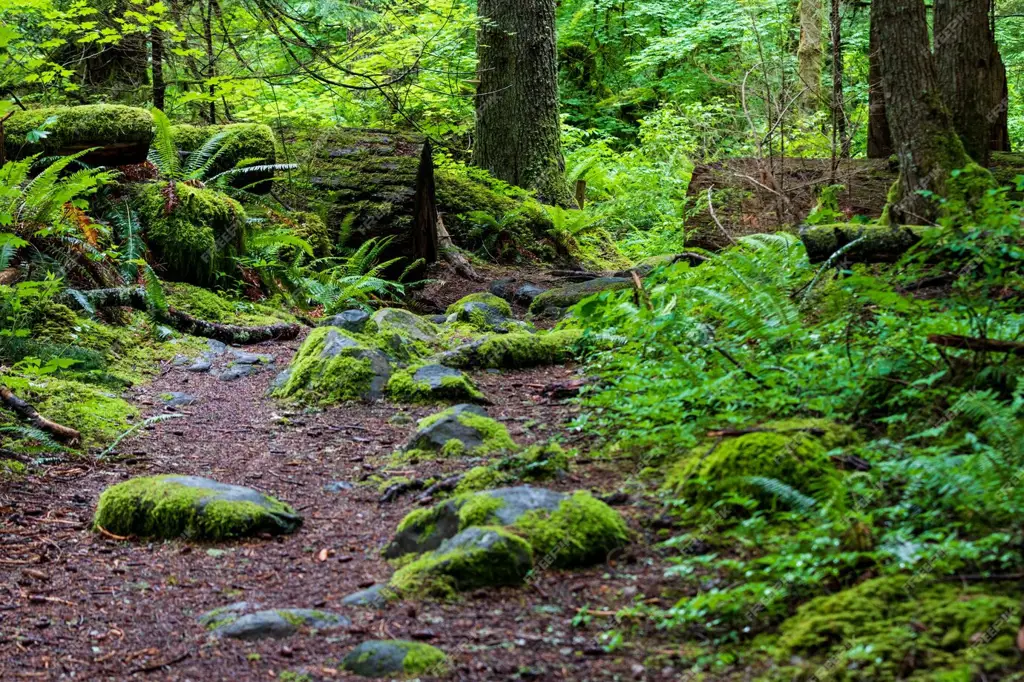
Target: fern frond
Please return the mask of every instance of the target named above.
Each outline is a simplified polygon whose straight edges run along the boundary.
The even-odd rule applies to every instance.
[[[742,479],[746,483],[777,499],[793,510],[806,512],[816,505],[816,500],[801,493],[791,486],[777,479],[759,476],[752,476]]]

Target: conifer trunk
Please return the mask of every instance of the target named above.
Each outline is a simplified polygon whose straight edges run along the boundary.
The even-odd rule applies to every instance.
[[[802,99],[804,110],[813,111],[819,106],[822,65],[822,0],[800,0],[799,9],[800,37],[798,49],[798,73],[802,84],[806,89]]]
[[[878,19],[878,15],[873,5],[870,12],[869,67],[869,114],[867,148],[867,158],[889,158],[894,152],[893,143],[887,119],[882,80],[881,60]]]
[[[930,49],[928,27],[923,0],[874,0],[873,12],[877,12],[883,86],[887,116],[900,166],[900,176],[888,208],[890,220],[908,224],[922,224],[932,220],[936,213],[936,203],[918,193],[925,189],[943,196],[952,170],[966,167],[971,161],[955,131],[938,82],[935,61]]]
[[[572,205],[572,197],[564,178],[564,162],[561,151],[556,58],[555,15],[555,0],[478,0],[478,95],[476,103],[476,136],[473,155],[474,163],[513,185],[536,190],[540,199],[548,203]]]

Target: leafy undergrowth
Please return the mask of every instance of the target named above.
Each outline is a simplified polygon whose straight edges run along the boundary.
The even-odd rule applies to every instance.
[[[686,654],[686,667],[733,678],[753,669],[772,670],[770,679],[928,680],[1004,679],[1020,660],[1013,641],[1020,618],[1019,598],[999,578],[1017,573],[1024,558],[1024,539],[1019,522],[1024,505],[1024,357],[945,348],[928,341],[931,334],[1014,341],[1024,336],[1021,206],[992,191],[974,211],[950,204],[948,218],[895,266],[812,267],[799,240],[786,234],[752,236],[696,268],[682,262],[659,270],[647,279],[643,298],[631,291],[603,293],[576,306],[574,312],[589,336],[615,339],[619,345],[590,354],[589,369],[601,379],[583,398],[585,408],[574,427],[607,437],[606,453],[634,466],[634,485],[657,489],[673,530],[661,530],[661,551],[670,564],[661,594],[641,595],[619,622],[649,623],[706,644]],[[968,590],[956,583],[957,575],[978,582]],[[651,606],[648,599],[659,597],[670,607]],[[916,283],[941,281],[930,290]]]

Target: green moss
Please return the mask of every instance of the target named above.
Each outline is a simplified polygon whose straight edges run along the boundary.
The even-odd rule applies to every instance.
[[[371,360],[364,356],[366,349],[358,345],[357,341],[342,330],[331,327],[318,327],[309,334],[290,364],[288,380],[271,393],[275,397],[289,399],[308,404],[325,405],[364,398],[369,394],[375,375]],[[337,335],[352,341],[352,347],[342,349],[333,357],[324,357],[331,335]]]
[[[168,182],[142,184],[137,187],[134,205],[145,227],[145,236],[148,244],[155,252],[168,279],[180,280],[197,284],[211,284],[221,270],[227,271],[231,269],[230,259],[241,252],[245,240],[246,218],[244,210],[237,201],[218,191],[193,187],[182,183],[173,183],[173,192]]]
[[[51,341],[57,343],[70,343],[74,338],[74,331],[80,321],[74,312],[66,306],[46,299],[34,301],[28,314],[31,318],[30,329],[33,339]]]
[[[169,306],[207,321],[244,326],[265,326],[285,322],[295,322],[294,316],[270,306],[243,301],[231,300],[213,291],[196,286],[183,283],[166,283],[165,293]]]
[[[829,661],[836,679],[867,682],[998,679],[1019,664],[1014,640],[1020,617],[1019,596],[1004,596],[953,584],[908,581],[907,575],[874,579],[830,596],[820,597],[801,606],[795,615],[784,622],[772,647],[778,661],[789,666],[774,668],[769,680],[805,679]]]
[[[839,223],[813,226],[802,230],[801,238],[809,259],[813,263],[824,262],[841,249],[860,239],[856,244],[847,248],[843,253],[844,257],[857,262],[895,262],[911,247],[919,241],[922,228],[881,225],[865,225],[850,223]]]
[[[515,458],[514,466],[522,479],[539,480],[551,478],[567,470],[569,466],[568,454],[558,443],[549,443],[547,444],[537,444],[529,447]]]
[[[529,309],[532,314],[538,315],[543,314],[550,308],[560,309],[564,310],[592,296],[605,291],[615,291],[630,288],[634,284],[626,278],[604,277],[583,282],[570,284],[565,286],[548,290],[540,294],[532,301]]]
[[[432,388],[429,383],[415,380],[414,375],[424,364],[397,371],[391,377],[387,385],[387,392],[392,399],[399,402],[416,403],[430,403],[460,401],[485,401],[485,396],[466,375],[446,377],[442,379],[440,387]]]
[[[463,477],[453,492],[458,495],[478,492],[491,489],[499,488],[512,482],[511,477],[490,466],[476,466],[463,473]]]
[[[512,309],[508,302],[501,298],[488,292],[478,292],[466,296],[449,306],[446,311],[446,315],[451,315],[459,312],[466,303],[482,303],[496,309],[507,317],[512,317]]]
[[[407,642],[407,654],[403,660],[403,668],[408,675],[414,675],[429,674],[435,676],[444,676],[448,659],[443,652],[435,647],[426,644],[415,642]]]
[[[697,447],[676,464],[666,479],[666,487],[682,495],[698,508],[714,503],[725,493],[739,491],[762,499],[766,504],[774,505],[776,500],[748,483],[747,479],[752,476],[776,479],[806,494],[826,496],[835,490],[839,477],[827,454],[832,449],[853,441],[855,437],[852,430],[824,420],[793,420],[765,424],[763,431],[723,439]]]
[[[13,115],[4,125],[5,138],[4,143],[8,158],[24,158],[33,154],[52,155],[62,154],[98,146],[114,144],[138,144],[148,147],[153,138],[153,122],[150,113],[144,109],[108,104],[95,104],[75,107],[53,107],[33,109],[25,111],[16,110]],[[29,144],[26,136],[32,131],[41,128],[49,118],[56,118],[54,122],[46,127],[47,137]]]
[[[273,165],[276,161],[275,140],[273,131],[269,126],[255,123],[238,123],[226,125],[204,126],[180,125],[172,126],[172,136],[179,150],[190,152],[201,149],[204,144],[215,135],[225,133],[220,154],[207,174],[207,179],[236,167],[242,161],[246,161],[242,167],[257,165]],[[238,175],[232,178],[232,185],[239,187],[246,187],[272,176],[272,172],[251,172]],[[252,189],[269,191],[269,185],[265,187],[258,184]]]
[[[129,428],[138,416],[136,408],[118,396],[95,386],[77,381],[48,377],[31,382],[28,391],[23,397],[36,407],[39,412],[51,420],[80,431],[82,435],[82,447],[89,447],[107,444]]]
[[[404,597],[425,596],[448,598],[458,592],[482,587],[521,584],[530,566],[524,566],[523,557],[532,557],[532,550],[526,541],[503,528],[494,526],[482,526],[481,531],[498,533],[502,541],[490,550],[442,549],[424,554],[397,570],[388,585]]]
[[[153,476],[132,479],[106,489],[100,496],[94,521],[95,525],[117,535],[165,538],[187,537],[195,539],[218,540],[278,529],[280,525],[273,517],[279,515],[295,516],[291,507],[270,497],[270,508],[250,501],[208,499],[217,491],[167,482],[168,476]]]
[[[20,461],[9,459],[0,459],[0,480],[7,480],[19,478],[25,474],[27,470],[26,465]]]
[[[583,331],[576,329],[566,329],[537,334],[521,333],[501,334],[488,336],[481,342],[468,344],[443,355],[443,360],[448,366],[502,369],[523,368],[544,365],[560,364],[574,359],[574,346],[582,339]]]
[[[467,451],[465,444],[461,441],[457,439],[450,439],[441,448],[440,453],[442,457],[449,458],[460,457],[466,455]]]
[[[561,568],[572,568],[588,565],[605,560],[612,551],[627,544],[629,537],[628,530],[620,515],[610,507],[586,492],[579,491],[563,501],[555,512],[539,511],[529,512],[515,522],[513,529],[523,534],[533,548],[535,556],[542,559],[546,564]]]
[[[486,525],[492,521],[493,515],[496,511],[504,507],[505,502],[499,498],[483,495],[470,495],[463,498],[456,498],[455,501],[458,506],[459,530],[474,526]]]

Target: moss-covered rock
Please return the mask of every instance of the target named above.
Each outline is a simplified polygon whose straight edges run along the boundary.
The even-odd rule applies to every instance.
[[[86,448],[110,443],[130,427],[138,417],[138,410],[109,389],[91,384],[49,376],[30,382],[28,390],[22,397],[35,406],[38,411],[49,419],[77,430],[82,434],[82,446]]]
[[[486,397],[473,383],[468,376],[457,369],[437,364],[423,364],[396,371],[387,384],[387,391],[391,399],[399,402],[418,403],[455,402],[463,401],[486,402]]]
[[[616,277],[604,277],[571,284],[545,291],[534,298],[529,309],[531,314],[539,316],[559,317],[569,308],[589,297],[605,291],[615,291],[632,287],[633,283],[631,279]]]
[[[403,451],[406,456],[419,455],[429,455],[437,453],[454,454],[453,450],[457,449],[459,454],[482,456],[515,449],[515,444],[504,425],[488,416],[485,410],[479,406],[467,404],[460,404],[422,419],[418,424],[417,430],[404,447]],[[458,444],[457,448],[452,445],[453,441]]]
[[[495,334],[459,346],[438,356],[442,363],[450,367],[508,369],[560,364],[574,359],[575,346],[583,337],[583,330],[573,329],[534,333]]]
[[[197,619],[215,637],[219,637],[253,641],[270,638],[278,639],[291,636],[304,629],[319,631],[327,631],[351,626],[351,620],[345,616],[320,610],[288,608],[278,609],[260,609],[259,605],[246,602],[241,602],[204,613]]]
[[[418,642],[399,640],[364,641],[346,655],[342,662],[342,668],[359,676],[373,678],[404,678],[425,675],[433,677],[443,676],[447,669],[448,659],[442,651],[432,646]]]
[[[856,437],[851,429],[825,420],[802,419],[767,423],[759,431],[708,443],[692,450],[673,467],[666,479],[666,488],[684,497],[695,506],[702,507],[720,500],[723,494],[737,491],[757,497],[770,507],[779,504],[778,500],[751,481],[752,476],[779,481],[806,495],[827,498],[834,492],[840,478],[828,455],[829,450],[855,441]]]
[[[179,150],[186,152],[198,151],[215,135],[223,134],[219,155],[207,174],[207,179],[237,167],[240,162],[244,162],[241,167],[272,165],[276,163],[276,155],[274,134],[269,126],[255,123],[235,123],[237,124],[203,126],[181,125],[172,126],[172,136]],[[272,170],[258,170],[238,174],[231,178],[231,185],[237,188],[245,188],[254,193],[268,193],[271,188]]]
[[[388,358],[379,350],[368,348],[343,330],[333,327],[319,327],[311,331],[288,367],[277,379],[271,389],[271,394],[276,397],[314,405],[329,405],[351,400],[379,400],[391,378],[391,367]]]
[[[95,525],[117,535],[162,538],[185,537],[200,540],[217,540],[249,536],[264,532],[278,534],[295,532],[303,521],[289,505],[249,488],[225,484],[209,479],[193,476],[160,475],[132,479],[106,489],[100,496],[94,520]]]
[[[295,317],[275,307],[247,301],[233,300],[215,292],[204,288],[179,282],[180,283],[165,283],[164,288],[168,305],[178,310],[207,321],[242,326],[266,326],[282,322],[295,323]]]
[[[159,264],[158,268],[167,278],[203,285],[212,284],[220,271],[230,269],[229,259],[240,253],[245,240],[246,218],[244,210],[237,201],[218,191],[193,187],[185,184],[161,182],[140,184],[136,190],[135,207],[145,227],[145,237]]]
[[[400,568],[392,577],[389,586],[404,597],[421,596],[447,597],[459,592],[485,587],[521,584],[533,566],[533,552],[529,543],[522,538],[500,527],[486,526],[472,526],[443,541],[437,550],[426,553]]]
[[[446,308],[446,315],[451,315],[460,313],[466,304],[473,303],[480,303],[492,307],[506,317],[511,317],[513,313],[511,307],[507,301],[492,293],[486,292],[478,292],[466,296]]]
[[[771,645],[780,664],[766,678],[774,681],[810,679],[824,670],[838,680],[869,682],[996,679],[1020,667],[1015,638],[1020,619],[1020,595],[1003,596],[989,589],[965,588],[960,585],[908,580],[908,576],[893,576],[868,581],[833,595],[817,598],[801,606],[796,614],[780,625],[778,638]]]
[[[567,495],[544,489],[521,486],[458,496],[427,509],[418,509],[406,516],[398,527],[395,537],[385,550],[385,556],[391,558],[438,549],[443,541],[472,526],[500,526],[523,536],[530,544],[538,561],[543,557],[546,565],[567,568],[587,565],[604,560],[609,553],[628,542],[628,531],[619,514],[602,502],[583,491]]]
[[[152,115],[144,109],[112,104],[95,104],[75,107],[51,107],[16,111],[4,125],[4,145],[8,159],[20,159],[36,154],[45,156],[68,155],[87,149],[99,148],[83,157],[83,162],[93,165],[122,165],[144,162],[154,136]],[[31,131],[44,128],[48,135],[34,142],[29,142],[27,136]]]
[[[499,488],[511,484],[514,480],[512,476],[492,466],[476,466],[465,472],[454,491],[455,495],[461,495]]]
[[[900,259],[906,252],[920,240],[922,228],[881,225],[869,225],[849,223],[842,223],[805,227],[801,232],[801,238],[811,263],[820,263],[826,261],[841,249],[845,249],[842,256],[845,260],[854,262],[875,263],[891,263]]]

